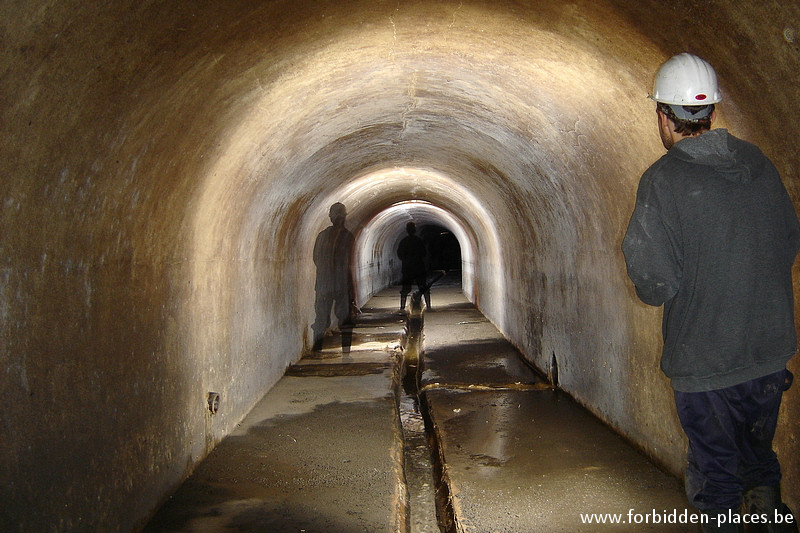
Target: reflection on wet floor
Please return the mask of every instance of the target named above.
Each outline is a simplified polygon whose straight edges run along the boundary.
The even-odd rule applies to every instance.
[[[437,309],[425,315],[421,384],[422,397],[443,465],[443,482],[450,492],[454,531],[524,532],[632,531],[688,532],[698,530],[687,524],[585,524],[581,515],[596,513],[620,515],[626,520],[631,509],[637,514],[687,510],[680,481],[662,471],[580,405],[550,383],[548,379],[525,364],[517,350],[453,287],[442,287],[437,295]]]
[[[433,292],[434,310],[403,314],[396,312],[397,290],[389,288],[368,301],[343,351],[340,335],[327,338],[319,351],[301,359],[197,469],[143,531],[150,533],[302,531],[307,532],[527,532],[634,531],[687,532],[696,530],[680,524],[584,524],[580,514],[686,511],[680,482],[661,471],[605,425],[527,365],[513,346],[465,299],[458,285],[442,284]]]

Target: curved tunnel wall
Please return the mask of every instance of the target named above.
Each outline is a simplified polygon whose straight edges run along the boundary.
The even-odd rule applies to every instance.
[[[401,264],[396,254],[399,243],[407,234],[405,225],[409,222],[414,222],[421,231],[427,224],[445,228],[453,234],[460,246],[460,272],[463,292],[474,300],[474,269],[476,261],[476,236],[468,231],[464,224],[452,214],[427,202],[412,200],[393,205],[375,216],[364,226],[356,245],[356,264],[358,268],[356,275],[357,300],[360,305],[376,292],[388,286],[395,285],[401,280]],[[428,261],[435,251],[428,248]],[[489,241],[488,236],[483,242]]]
[[[669,386],[657,370],[660,312],[638,303],[625,276],[619,247],[641,172],[662,153],[647,93],[657,66],[670,54],[689,49],[715,64],[726,100],[719,110],[721,125],[758,144],[774,159],[794,200],[799,201],[797,154],[799,53],[794,34],[800,15],[797,3],[669,2],[371,2],[116,2],[112,5],[34,2],[2,6],[2,158],[0,314],[3,397],[17,400],[1,417],[8,450],[0,465],[10,530],[130,530],[143,520],[304,351],[313,314],[313,243],[334,200],[347,204],[351,228],[359,228],[399,201],[420,200],[453,215],[476,250],[469,295],[533,363],[545,369],[554,354],[559,363],[560,385],[675,473],[682,469],[684,440],[675,417]],[[799,500],[798,393],[792,389],[786,398],[776,445],[786,470],[784,489],[796,508]],[[400,167],[411,171],[375,185],[368,177]],[[212,417],[205,408],[206,394],[221,392],[220,412]]]
[[[347,223],[359,232],[356,247],[356,278],[359,304],[363,303],[372,293],[399,281],[400,266],[395,254],[397,245],[406,233],[405,228],[406,222],[413,221],[420,226],[435,223],[449,228],[460,242],[462,250],[462,284],[465,292],[473,301],[477,299],[475,288],[475,275],[494,282],[502,282],[496,265],[500,256],[498,220],[484,209],[480,201],[452,177],[424,169],[393,168],[371,173],[354,180],[332,198],[341,198],[356,206]],[[397,198],[408,198],[404,200],[390,202]],[[364,197],[370,198],[368,202],[363,201]]]

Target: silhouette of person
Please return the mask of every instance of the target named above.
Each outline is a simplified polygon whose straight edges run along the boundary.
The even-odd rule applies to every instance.
[[[426,282],[426,273],[425,258],[427,254],[426,246],[420,237],[416,236],[416,226],[414,222],[407,222],[406,229],[408,235],[401,240],[398,246],[397,255],[402,263],[402,280],[400,309],[404,311],[407,297],[411,290],[412,283],[416,283],[425,300],[427,309],[431,308],[429,287]]]
[[[344,205],[337,202],[330,207],[329,214],[332,225],[324,230],[317,236],[313,252],[313,259],[316,266],[316,278],[315,289],[316,293],[315,310],[316,317],[312,329],[314,340],[314,350],[321,350],[324,335],[331,323],[331,308],[343,333],[343,347],[349,352],[349,342],[345,347],[345,329],[352,333],[353,311],[355,307],[354,296],[354,283],[350,266],[354,243],[354,235],[345,227],[346,209]]]

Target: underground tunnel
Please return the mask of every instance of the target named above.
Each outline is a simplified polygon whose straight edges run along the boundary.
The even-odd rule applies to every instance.
[[[668,471],[681,477],[686,446],[667,379],[659,372],[661,310],[641,304],[628,280],[620,247],[642,172],[663,153],[650,93],[655,71],[666,58],[684,50],[700,55],[716,66],[723,95],[716,125],[758,145],[773,160],[795,205],[800,202],[797,140],[800,135],[799,45],[800,3],[789,1],[755,3],[634,0],[514,1],[203,1],[193,2],[6,2],[1,6],[2,182],[0,317],[3,396],[0,529],[7,531],[136,531],[314,342],[314,238],[329,224],[329,206],[341,201],[356,242],[352,268],[359,305],[399,277],[394,248],[408,219],[453,235],[458,244],[463,291],[534,366],[545,371],[558,359],[558,386]],[[796,386],[785,395],[774,445],[784,469],[783,489],[789,506],[800,509],[800,403]],[[217,413],[208,412],[209,392],[220,394]],[[796,356],[788,368],[800,372]]]

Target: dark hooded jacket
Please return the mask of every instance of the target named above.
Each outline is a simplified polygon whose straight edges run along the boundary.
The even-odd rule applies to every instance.
[[[728,387],[781,370],[796,351],[791,268],[800,245],[800,226],[793,206],[774,166],[756,146],[730,135],[726,129],[717,129],[679,141],[641,176],[636,203],[622,246],[628,273],[641,300],[652,306],[664,305],[662,326],[664,341],[661,366],[675,390],[687,392],[707,391]]]

